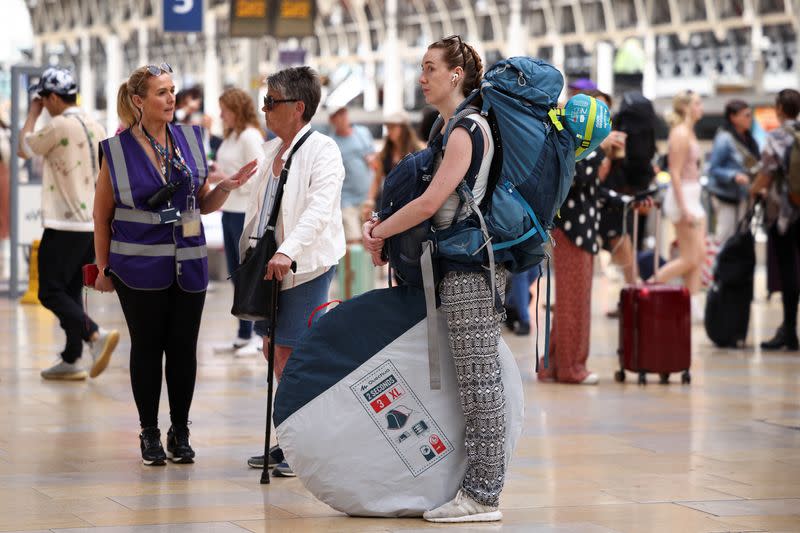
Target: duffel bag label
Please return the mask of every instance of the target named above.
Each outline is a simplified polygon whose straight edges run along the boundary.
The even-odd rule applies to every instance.
[[[353,385],[351,389],[370,417],[415,478],[439,462],[454,449],[452,444],[391,361],[386,361]]]

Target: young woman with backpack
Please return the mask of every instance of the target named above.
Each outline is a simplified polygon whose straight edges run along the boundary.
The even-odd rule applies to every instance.
[[[505,458],[503,439],[505,434],[504,389],[498,358],[498,345],[502,315],[496,309],[490,285],[482,267],[472,271],[451,270],[444,273],[438,289],[448,326],[449,343],[455,362],[466,425],[467,470],[460,489],[453,500],[424,514],[426,520],[437,522],[497,521],[503,517],[498,507],[500,494],[505,480]],[[459,200],[455,191],[458,185],[477,167],[477,174],[472,192],[479,204],[487,190],[494,146],[489,124],[484,117],[474,113],[463,120],[453,129],[440,165],[425,193],[385,220],[369,220],[363,227],[364,242],[376,265],[385,264],[381,254],[385,240],[431,218],[436,229],[447,228],[457,215],[459,220],[468,216],[466,208],[457,214]],[[476,51],[458,36],[451,36],[431,44],[423,58],[419,81],[426,101],[438,110],[446,124],[465,97],[480,84],[483,72],[482,62]],[[473,141],[467,128],[479,127],[483,135],[483,153],[472,165]],[[499,263],[496,268],[496,286],[505,287],[506,271]]]
[[[676,277],[682,276],[685,285],[692,297],[691,306],[692,319],[702,322],[703,310],[696,298],[701,286],[701,277],[702,267],[706,257],[705,234],[705,211],[701,202],[700,167],[702,156],[694,128],[703,114],[702,100],[698,94],[688,90],[679,93],[673,98],[673,110],[668,116],[670,131],[668,139],[668,157],[671,180],[664,203],[664,214],[674,223],[679,249],[679,256],[662,267],[653,280],[657,282],[665,283]]]

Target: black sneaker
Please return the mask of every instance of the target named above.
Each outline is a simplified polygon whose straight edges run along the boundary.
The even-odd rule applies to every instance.
[[[143,428],[139,436],[143,464],[150,466],[161,466],[166,464],[166,456],[160,440],[160,430],[156,427]]]
[[[194,462],[195,453],[190,444],[188,427],[184,426],[171,426],[168,432],[167,443],[167,457],[174,463],[186,464]]]
[[[789,351],[798,351],[798,338],[796,333],[786,331],[781,324],[773,338],[763,342],[760,345],[761,349],[765,351],[773,351],[785,348]]]
[[[277,445],[270,447],[269,454],[270,458],[267,467],[272,468],[285,461],[281,448]],[[262,455],[250,457],[246,463],[252,468],[263,469],[264,467],[264,456]]]
[[[504,306],[505,312],[504,324],[510,331],[514,331],[515,327],[515,322],[519,319],[519,314],[515,306]]]
[[[273,477],[296,477],[296,475],[286,461],[284,461],[277,465],[276,465],[273,471]]]
[[[515,335],[520,336],[525,336],[529,335],[531,330],[529,322],[524,322],[519,320],[515,323],[513,331]]]

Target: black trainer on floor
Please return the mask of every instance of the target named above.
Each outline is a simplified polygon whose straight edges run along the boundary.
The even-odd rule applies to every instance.
[[[796,333],[787,332],[783,325],[776,330],[776,333],[773,338],[760,344],[762,350],[770,351],[779,350],[785,348],[789,351],[796,351],[800,348],[800,344]]]
[[[268,464],[268,468],[272,468],[281,463],[284,462],[284,455],[281,448],[277,445],[271,447],[269,451],[270,459]],[[252,468],[264,469],[264,456],[262,455],[250,457],[246,463]]]
[[[160,430],[156,427],[143,428],[139,436],[143,464],[149,466],[162,466],[166,464],[166,456],[160,438]]]
[[[188,427],[184,426],[171,426],[168,432],[167,441],[167,457],[174,463],[185,464],[194,463],[195,453],[190,444],[189,433]]]

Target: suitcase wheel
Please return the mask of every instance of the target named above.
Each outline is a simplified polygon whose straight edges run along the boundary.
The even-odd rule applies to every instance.
[[[681,383],[684,384],[690,384],[691,382],[691,375],[689,371],[690,370],[686,370],[682,373],[681,378]]]
[[[639,372],[638,377],[638,384],[641,385],[645,385],[647,384],[647,380],[646,373],[644,372]]]
[[[660,375],[660,379],[659,383],[662,384],[668,384],[669,382],[670,374],[668,373],[661,373]]]
[[[623,369],[619,369],[621,370],[616,371],[614,375],[614,378],[616,382],[622,383],[624,382],[626,377],[625,372]]]

